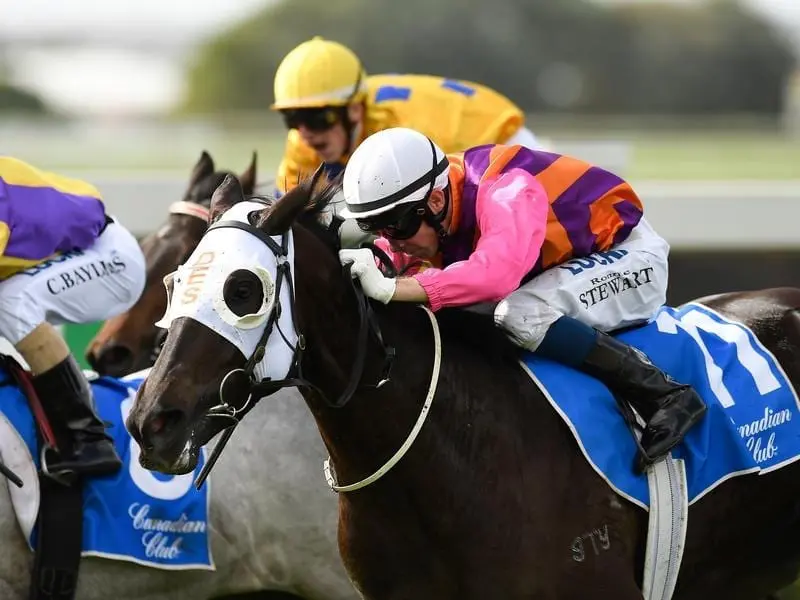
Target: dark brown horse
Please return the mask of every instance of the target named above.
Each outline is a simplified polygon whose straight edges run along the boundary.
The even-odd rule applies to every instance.
[[[442,310],[436,315],[441,339],[441,363],[433,405],[416,441],[393,469],[372,485],[339,496],[339,547],[350,576],[366,598],[393,600],[642,598],[641,583],[648,515],[615,494],[587,463],[568,428],[520,366],[518,349],[495,327],[490,317],[465,310]],[[268,381],[254,385],[241,375],[270,368],[274,378],[292,377],[288,384],[300,384],[341,483],[358,481],[385,464],[407,438],[436,374],[432,323],[423,309],[399,303],[372,307],[383,338],[371,327],[363,297],[341,266],[327,230],[316,222],[316,214],[332,195],[329,188],[315,194],[313,182],[301,185],[272,206],[241,205],[249,211],[247,222],[225,230],[230,242],[222,252],[263,244],[270,258],[256,265],[270,271],[278,302],[270,304],[270,279],[242,266],[199,288],[201,300],[214,301],[232,323],[267,306],[257,329],[237,330],[243,336],[259,333],[258,349],[270,339],[265,361],[242,351],[222,334],[187,316],[177,316],[151,374],[139,392],[127,425],[142,449],[142,464],[166,473],[190,472],[200,447],[231,421],[217,416],[234,412],[252,389],[261,395],[282,384]],[[686,546],[675,599],[760,599],[792,582],[800,566],[800,462],[767,475],[738,477],[723,483],[691,506]],[[780,362],[795,387],[800,380],[800,290],[787,288],[721,295],[702,299],[708,306],[749,326]],[[211,207],[212,221],[244,199],[239,184],[231,177],[215,192]],[[574,560],[573,540],[596,529],[607,531],[606,543],[580,563]],[[294,346],[295,367],[288,373],[275,374],[275,364]],[[375,386],[385,374],[387,342],[397,351],[388,384]],[[294,247],[289,260],[276,256],[286,250],[290,236]],[[291,313],[298,336],[280,319]]]
[[[259,582],[267,589],[295,590],[297,596],[270,590],[247,597],[262,600],[298,598],[341,600],[355,598],[355,593],[343,570],[335,545],[336,502],[330,495],[314,484],[324,452],[312,419],[303,406],[295,390],[286,390],[274,398],[276,410],[254,416],[237,431],[235,452],[253,456],[248,460],[236,460],[234,452],[216,474],[210,503],[215,527],[228,540],[222,548],[214,547],[220,580],[226,576],[228,564],[248,573],[253,565],[269,564],[268,573],[262,574]],[[164,313],[166,306],[163,279],[166,274],[174,271],[194,250],[208,226],[208,209],[213,192],[228,172],[215,170],[211,156],[204,151],[194,168],[183,200],[170,205],[167,223],[141,241],[146,258],[147,282],[144,293],[130,310],[106,322],[89,347],[87,355],[94,368],[102,374],[120,376],[151,366],[165,331],[154,324]],[[264,434],[269,434],[270,452],[276,460],[267,464],[249,451],[254,447],[265,448],[259,441]],[[256,186],[256,155],[241,178],[249,194]],[[246,588],[253,585],[245,578],[236,585]],[[251,502],[249,496],[260,495],[258,504]]]
[[[153,349],[157,344],[160,331],[153,325],[164,313],[166,302],[162,280],[190,255],[208,227],[208,210],[213,192],[231,171],[216,171],[213,158],[204,150],[192,170],[187,189],[182,200],[171,204],[167,221],[161,227],[144,238],[141,243],[147,266],[147,277],[144,292],[133,308],[125,313],[106,321],[87,348],[86,359],[93,369],[103,375],[118,377],[149,367],[153,359]],[[245,195],[252,195],[256,186],[256,154],[254,153],[250,164],[239,178]]]

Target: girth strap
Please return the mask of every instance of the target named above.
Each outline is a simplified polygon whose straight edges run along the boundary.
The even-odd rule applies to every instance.
[[[80,478],[71,485],[63,485],[43,473],[39,473],[39,479],[41,498],[37,523],[37,541],[29,591],[29,600],[74,600],[76,592],[81,558],[83,514],[83,492]]]
[[[73,600],[76,593],[82,549],[83,511],[83,493],[82,478],[77,478],[68,485],[38,471],[40,501],[36,525],[36,542],[28,596],[29,600]],[[36,444],[39,449],[45,446],[55,447],[55,437],[30,380],[30,374],[12,356],[0,355],[0,363],[9,374],[8,384],[15,383],[26,398],[37,426]],[[13,472],[3,472],[7,477],[19,487],[23,486],[22,480]]]

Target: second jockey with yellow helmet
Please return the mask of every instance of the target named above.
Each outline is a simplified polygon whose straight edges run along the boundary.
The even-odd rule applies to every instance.
[[[350,49],[335,41],[315,37],[293,49],[281,62],[275,76],[273,110],[280,111],[289,130],[285,152],[279,167],[276,184],[283,193],[296,186],[299,180],[312,174],[322,161],[330,178],[339,175],[350,156],[363,139],[376,132],[398,126],[412,128],[426,135],[446,152],[454,152],[485,143],[502,143],[519,144],[533,148],[539,145],[535,136],[524,125],[524,114],[520,108],[502,94],[480,84],[426,75],[367,75],[360,60]]]

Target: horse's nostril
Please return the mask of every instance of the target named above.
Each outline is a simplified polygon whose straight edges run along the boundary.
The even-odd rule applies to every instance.
[[[159,412],[150,419],[146,426],[146,444],[151,445],[153,436],[167,436],[181,424],[185,416],[181,410],[177,409],[166,409]]]
[[[165,419],[161,416],[156,416],[151,422],[151,429],[152,433],[156,434],[160,433],[163,429],[166,423]]]

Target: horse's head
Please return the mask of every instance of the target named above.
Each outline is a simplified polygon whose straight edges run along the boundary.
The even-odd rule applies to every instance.
[[[160,228],[143,239],[141,244],[146,260],[147,275],[145,288],[139,300],[130,310],[107,321],[88,346],[86,357],[93,369],[102,374],[119,377],[150,366],[159,336],[159,331],[154,324],[166,309],[163,281],[165,276],[184,262],[199,242],[208,225],[209,206],[213,192],[230,172],[216,171],[212,157],[204,150],[191,173],[189,184],[182,200],[170,205],[167,221]],[[256,154],[254,153],[250,164],[241,177],[241,185],[245,194],[252,195],[256,184]]]
[[[315,318],[333,319],[332,297],[348,289],[336,252],[336,235],[326,236],[328,230],[316,220],[335,192],[335,186],[324,186],[321,192],[314,192],[320,171],[312,179],[298,186],[276,203],[261,199],[246,200],[236,178],[229,175],[213,195],[210,210],[211,225],[190,257],[173,276],[169,305],[159,326],[168,327],[169,334],[148,378],[140,388],[126,425],[142,448],[141,461],[145,467],[173,474],[191,472],[196,465],[199,449],[217,433],[235,422],[248,407],[255,382],[285,380],[298,364],[298,352],[309,341],[299,337],[296,320],[303,305],[316,304]],[[315,231],[302,226],[291,227],[301,214],[314,224]],[[269,392],[261,387],[260,396]]]

